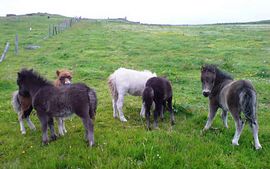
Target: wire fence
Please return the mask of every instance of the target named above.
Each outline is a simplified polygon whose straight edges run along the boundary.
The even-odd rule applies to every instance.
[[[72,18],[69,18],[55,24],[49,24],[48,27],[48,33],[45,33],[45,37],[42,38],[35,42],[37,43],[34,44],[37,44],[42,41],[49,38],[57,35],[72,27],[73,25],[81,20],[81,17],[76,17]],[[13,43],[11,43],[8,41],[7,41],[3,52],[0,59],[0,63],[4,61],[8,52],[10,48],[10,46],[13,46]],[[15,34],[14,47],[14,52],[15,56],[19,55],[19,37],[18,33]],[[34,49],[39,48],[39,46],[30,44],[23,48],[28,49]],[[29,31],[31,31],[31,26]]]

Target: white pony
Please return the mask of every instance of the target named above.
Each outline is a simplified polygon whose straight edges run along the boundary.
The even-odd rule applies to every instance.
[[[114,73],[109,76],[108,84],[111,92],[112,98],[113,112],[113,116],[114,118],[118,118],[118,116],[117,112],[118,110],[120,120],[123,122],[127,121],[125,117],[124,116],[122,109],[124,101],[124,97],[127,93],[134,96],[142,96],[143,91],[147,80],[152,77],[156,77],[156,74],[151,72],[147,70],[142,71],[138,71],[130,69],[122,68],[118,68]],[[143,104],[141,110],[140,115],[144,117],[145,111],[144,106]]]

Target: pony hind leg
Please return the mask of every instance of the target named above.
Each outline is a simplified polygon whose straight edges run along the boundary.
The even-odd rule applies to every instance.
[[[164,121],[164,114],[166,110],[166,101],[164,101],[161,108],[160,115],[161,121]]]
[[[222,112],[222,117],[223,123],[226,129],[227,127],[228,129],[228,123],[227,122],[228,116],[228,112],[224,110]]]
[[[239,145],[238,141],[239,141],[240,136],[244,127],[244,123],[241,119],[240,114],[240,112],[233,112],[232,110],[232,114],[235,122],[236,129],[235,134],[233,138],[232,143],[234,145]]]
[[[167,100],[168,106],[168,110],[170,113],[171,126],[172,125],[176,124],[175,123],[175,119],[174,114],[172,107],[172,97],[171,97]]]
[[[87,117],[83,117],[81,118],[85,128],[85,136],[87,140],[90,147],[92,147],[94,144],[94,128],[93,123],[91,118],[86,116]]]
[[[64,123],[65,119],[63,118],[61,118],[63,131],[65,133],[67,133],[67,131],[65,127],[65,121]]]
[[[31,130],[36,130],[36,128],[32,121],[31,120],[29,116],[26,117],[26,118],[28,125]]]
[[[31,113],[33,109],[32,105],[31,105],[28,110],[27,110],[23,113],[25,114],[28,125],[31,130],[36,130],[36,128],[34,124],[32,122],[30,118],[30,113]]]
[[[58,132],[60,136],[64,136],[63,122],[64,121],[60,118],[56,118],[58,122]]]
[[[163,105],[162,103],[161,103],[156,103],[156,106],[154,112],[154,129],[157,129],[158,127],[158,118],[162,110],[163,111],[162,109]]]
[[[19,111],[21,112],[18,112],[18,119],[20,126],[20,130],[22,134],[26,134],[26,132],[23,121],[23,111]]]
[[[258,129],[259,127],[256,119],[253,123],[250,121],[249,121],[251,129],[252,129],[253,136],[254,140],[255,148],[257,150],[262,148],[262,147],[259,141],[258,136]]]
[[[126,117],[125,119],[124,114],[122,110],[123,105],[124,101],[124,95],[119,93],[118,96],[117,105],[116,103],[119,114],[120,121],[125,122],[127,122]]]
[[[118,114],[117,105],[117,101],[118,99],[117,98],[113,98],[112,100],[113,110],[113,116],[114,118],[118,118]]]
[[[150,130],[151,129],[150,124],[150,111],[152,103],[145,103],[144,101],[145,111],[145,116],[147,129]]]
[[[141,109],[140,114],[141,117],[145,117],[145,103],[143,101]]]

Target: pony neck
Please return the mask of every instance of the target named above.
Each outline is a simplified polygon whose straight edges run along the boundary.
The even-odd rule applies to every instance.
[[[30,88],[29,92],[32,97],[42,88],[46,86],[54,86],[52,84],[45,82],[47,83],[41,82],[43,83],[35,82],[37,83],[34,82],[30,84],[29,87]]]
[[[216,69],[216,77],[214,86],[211,93],[212,97],[218,95],[221,90],[224,86],[234,80],[233,79],[230,75],[229,75],[223,72],[218,69]]]

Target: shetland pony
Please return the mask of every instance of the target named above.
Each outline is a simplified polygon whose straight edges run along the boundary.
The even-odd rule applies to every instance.
[[[24,97],[18,94],[18,90],[13,93],[12,100],[12,104],[15,111],[18,115],[18,120],[20,125],[20,129],[22,134],[26,134],[26,131],[24,126],[23,119],[26,119],[29,127],[30,129],[35,130],[36,128],[34,124],[32,122],[30,118],[30,114],[31,114],[33,108],[32,105],[32,100],[30,96],[28,96]],[[57,78],[54,83],[55,86],[58,87],[63,86],[61,85],[66,85],[71,83],[72,75],[71,71],[67,70],[57,70],[56,72]],[[67,131],[65,127],[63,119],[59,118],[58,119],[58,127],[59,133],[60,135],[64,135]]]
[[[68,70],[63,69],[61,70],[57,70],[56,72],[57,78],[54,82],[54,86],[59,87],[63,85],[67,85],[71,84],[72,76],[72,72]],[[58,122],[58,129],[59,135],[63,136],[65,132],[66,134],[67,132],[67,131],[64,124],[64,118],[57,118]]]
[[[155,103],[154,118],[154,128],[158,128],[158,116],[161,116],[162,121],[164,118],[164,113],[166,108],[166,104],[167,102],[168,110],[170,113],[171,125],[175,124],[174,114],[172,108],[172,96],[173,96],[172,92],[172,88],[170,83],[166,78],[158,77],[151,77],[146,83],[142,98],[145,108],[145,114],[147,126],[148,129],[150,129],[150,110],[153,102]]]
[[[235,80],[229,75],[225,73],[220,70],[215,66],[211,65],[207,65],[202,67],[201,71],[202,93],[204,96],[209,98],[209,109],[208,119],[206,124],[204,128],[204,131],[209,129],[219,107],[223,110],[222,116],[223,122],[226,128],[228,127],[227,122],[227,112],[230,111],[234,119],[236,128],[235,134],[231,144],[235,145],[239,145],[238,142],[239,139],[244,126],[244,122],[241,118],[241,113],[242,111],[246,119],[249,123],[253,133],[255,148],[258,149],[262,148],[259,142],[258,135],[258,126],[256,110],[256,92],[254,88],[250,82],[246,80]]]
[[[94,90],[81,83],[75,84],[71,84],[66,86],[56,87],[38,74],[32,70],[22,69],[18,74],[17,83],[19,87],[19,94],[23,96],[29,95],[32,99],[32,104],[37,113],[37,115],[41,123],[42,133],[42,140],[43,144],[48,144],[48,136],[47,132],[48,124],[51,132],[51,139],[55,141],[56,137],[54,130],[53,117],[59,117],[61,118],[70,116],[73,112],[81,118],[84,125],[86,131],[85,134],[87,140],[90,146],[94,145],[94,126],[92,120],[95,116],[97,104],[97,99],[96,94]]]
[[[152,77],[156,77],[156,74],[146,70],[142,71],[138,71],[124,68],[118,68],[114,73],[109,76],[108,83],[111,93],[112,97],[113,115],[114,118],[118,118],[118,116],[117,112],[119,113],[119,117],[122,122],[126,122],[127,121],[122,110],[123,105],[124,101],[124,97],[127,93],[134,96],[142,96],[143,91],[145,87],[145,84],[148,79]],[[143,104],[141,110],[140,115],[144,117],[145,110]]]

